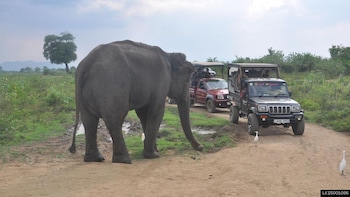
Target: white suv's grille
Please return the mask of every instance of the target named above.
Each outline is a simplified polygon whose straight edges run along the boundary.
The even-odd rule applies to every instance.
[[[272,114],[290,114],[291,112],[291,107],[289,106],[285,106],[285,105],[283,106],[269,106],[269,113]]]

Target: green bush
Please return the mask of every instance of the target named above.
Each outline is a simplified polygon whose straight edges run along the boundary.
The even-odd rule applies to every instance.
[[[62,93],[53,88],[50,88],[47,95],[45,101],[46,99],[47,104],[50,106],[54,106],[60,103],[61,103],[62,99],[63,99],[61,94]]]
[[[324,126],[330,127],[338,131],[350,131],[350,125],[347,123],[350,118],[350,104],[348,101],[350,98],[350,76],[341,76],[337,78],[327,78],[323,73],[308,73],[300,75],[296,80],[296,74],[285,75],[285,80],[287,80],[290,89],[293,93],[293,98],[300,103],[305,111],[306,120],[318,123]]]
[[[10,124],[10,120],[7,118],[6,118],[4,114],[1,114],[0,125],[0,144],[4,144],[4,142],[7,142],[13,140],[15,135],[15,131],[14,128],[9,126]]]
[[[56,110],[54,111],[70,111],[75,109],[74,100],[72,97],[66,96],[66,95],[62,93],[62,90],[60,91],[52,87],[48,91],[45,100],[48,106],[52,107]]]
[[[301,104],[301,105],[305,111],[306,110],[314,111],[320,108],[320,107],[319,103],[313,100],[304,98],[302,98],[298,100],[299,104]]]
[[[38,141],[42,137],[53,135],[52,131],[44,131],[50,134],[40,133],[44,128],[58,130],[61,132],[65,131],[64,125],[60,122],[67,122],[67,116],[63,114],[69,114],[69,121],[73,122],[71,113],[75,110],[74,93],[74,75],[54,76],[45,76],[37,74],[2,74],[0,77],[0,107],[1,111],[0,116],[0,144],[15,143],[32,140],[38,136]],[[61,115],[56,112],[66,111]]]

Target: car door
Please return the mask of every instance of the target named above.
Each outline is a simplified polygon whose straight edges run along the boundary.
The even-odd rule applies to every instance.
[[[207,88],[204,81],[200,81],[200,83],[197,90],[197,102],[200,103],[205,103],[207,92],[206,88]]]

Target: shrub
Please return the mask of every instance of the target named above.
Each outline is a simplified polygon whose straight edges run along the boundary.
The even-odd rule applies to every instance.
[[[46,103],[50,106],[54,106],[58,104],[63,100],[61,92],[60,92],[53,88],[50,88],[47,95],[45,101],[46,99]]]
[[[65,131],[65,125],[70,123],[66,120],[73,122],[71,111],[75,111],[74,100],[74,78],[72,75],[58,76],[45,76],[38,74],[1,74],[0,79],[0,144],[15,143],[30,140],[40,140],[40,138],[54,134],[52,131]],[[56,113],[58,112],[69,112],[67,113]]]

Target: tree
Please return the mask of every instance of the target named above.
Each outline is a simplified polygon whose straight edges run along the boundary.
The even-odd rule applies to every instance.
[[[312,55],[311,53],[294,53],[296,52],[289,54],[286,59],[287,59],[287,62],[294,67],[296,71],[301,72],[309,72],[315,70],[317,64],[322,61],[322,58],[319,56]]]
[[[338,62],[344,66],[345,70],[345,75],[349,75],[350,73],[350,47],[345,47],[341,45],[339,46],[335,46],[333,45],[329,50],[332,62],[333,61]]]
[[[74,38],[72,34],[65,32],[60,34],[60,36],[54,35],[49,35],[45,36],[43,50],[44,48],[43,56],[52,63],[56,64],[60,64],[64,63],[66,67],[66,72],[69,73],[69,69],[68,64],[69,63],[76,60],[77,58],[76,51],[77,47],[74,42]]]
[[[24,67],[26,68],[21,68],[19,72],[22,73],[33,73],[33,69],[30,67]]]
[[[332,48],[329,49],[330,55],[332,59],[349,60],[350,58],[350,47],[345,47],[341,45],[339,46],[332,45]]]
[[[256,59],[252,59],[248,57],[240,57],[236,56],[236,58],[235,56],[236,60],[233,60],[232,63],[253,63],[258,61]]]
[[[277,51],[272,48],[272,47],[268,49],[268,54],[264,56],[261,58],[259,58],[263,61],[262,62],[275,64],[282,65],[283,65],[284,61],[284,53],[281,51]]]
[[[208,59],[207,57],[207,62],[218,62],[217,57],[211,58],[210,56]]]

